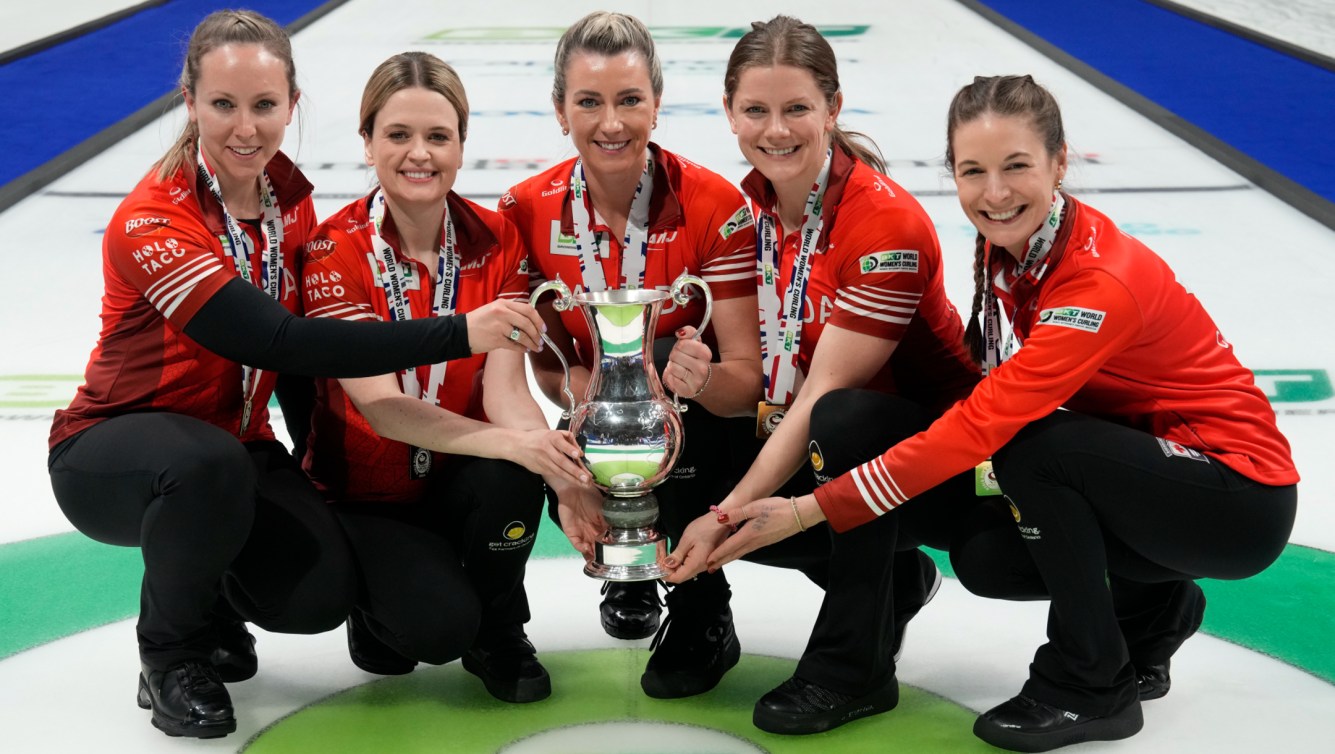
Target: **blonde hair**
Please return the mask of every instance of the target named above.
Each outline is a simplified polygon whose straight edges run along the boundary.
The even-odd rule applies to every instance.
[[[180,90],[194,97],[202,57],[211,51],[230,44],[258,44],[285,64],[290,97],[295,97],[298,91],[290,40],[286,31],[274,21],[253,11],[243,10],[220,10],[209,14],[195,28],[190,37],[179,81]],[[194,162],[199,132],[197,122],[188,121],[181,134],[157,165],[158,180],[166,180],[183,166]]]
[[[566,69],[572,56],[579,52],[587,52],[608,56],[616,55],[629,50],[640,53],[646,60],[654,97],[661,97],[663,90],[661,63],[648,28],[638,18],[622,13],[599,11],[587,15],[566,30],[558,42],[554,59],[553,103],[559,106],[564,102],[566,91]]]
[[[450,104],[458,115],[459,142],[466,141],[469,107],[464,87],[455,69],[434,55],[424,52],[415,51],[397,54],[382,62],[374,71],[365,86],[360,105],[359,133],[366,137],[371,135],[377,115],[391,96],[402,89],[421,88],[441,94]]]

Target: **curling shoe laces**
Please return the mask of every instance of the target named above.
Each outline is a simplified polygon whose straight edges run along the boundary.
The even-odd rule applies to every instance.
[[[214,738],[225,736],[237,730],[231,698],[211,662],[199,660],[187,660],[160,672],[143,665],[138,682],[137,706],[152,711],[152,725],[171,737]]]
[[[641,685],[646,695],[655,698],[683,698],[706,692],[717,686],[724,674],[738,663],[740,656],[740,645],[735,632],[729,603],[730,591],[709,589],[693,584],[684,591],[682,586],[674,587],[667,595],[668,615],[663,621],[650,647],[652,654],[641,677]]]
[[[1086,741],[1107,741],[1125,739],[1139,732],[1143,726],[1143,717],[1140,702],[1137,698],[1127,708],[1107,716],[1089,716],[1066,711],[1023,695],[1019,695],[979,716],[973,728],[975,736],[996,747],[1019,752],[1042,752]]]

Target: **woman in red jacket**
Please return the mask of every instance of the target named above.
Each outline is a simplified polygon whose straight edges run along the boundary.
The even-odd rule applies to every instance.
[[[574,485],[588,481],[571,434],[550,429],[526,385],[523,355],[500,351],[358,379],[319,379],[305,469],[332,505],[347,534],[359,568],[360,594],[348,621],[349,650],[354,663],[368,672],[402,675],[421,661],[440,665],[462,657],[464,668],[480,677],[492,695],[509,702],[532,702],[550,695],[550,681],[523,629],[530,613],[522,579],[538,528],[544,481]],[[498,299],[524,299],[528,283],[526,250],[516,227],[499,215],[453,193],[468,132],[468,101],[455,69],[427,52],[406,52],[387,59],[370,76],[361,99],[360,128],[367,163],[376,170],[377,188],[332,215],[318,228],[305,256],[304,293],[308,317],[349,320],[419,321],[475,311]]]
[[[142,548],[144,570],[137,633],[141,666],[137,703],[152,712],[152,724],[169,735],[206,738],[228,735],[237,725],[225,683],[245,680],[256,673],[256,658],[245,620],[276,632],[315,633],[333,629],[346,618],[357,589],[351,556],[336,520],[269,427],[267,406],[278,374],[366,376],[501,348],[521,352],[538,347],[540,322],[529,306],[505,301],[456,317],[387,324],[309,320],[299,317],[299,257],[315,224],[310,184],[279,148],[299,96],[288,34],[271,20],[249,11],[219,11],[203,19],[191,36],[180,81],[190,120],[176,144],[118,207],[103,239],[103,331],[87,366],[85,382],[69,407],[56,413],[50,436],[49,468],[53,491],[64,514],[81,532],[103,543]],[[517,343],[506,336],[519,327]]]
[[[1253,575],[1273,562],[1285,545],[1295,517],[1297,472],[1269,404],[1205,310],[1159,257],[1104,216],[1060,190],[1068,161],[1060,113],[1051,95],[1027,76],[979,78],[956,94],[948,119],[947,162],[957,182],[961,207],[977,228],[975,319],[969,340],[987,375],[975,390],[922,433],[899,443],[804,497],[756,500],[728,512],[751,523],[708,557],[711,568],[798,531],[799,524],[825,520],[841,531],[920,504],[917,495],[991,457],[1003,497],[986,507],[1017,527],[980,514],[952,544],[952,560],[963,585],[980,594],[1018,599],[1051,598],[1048,640],[1037,652],[1021,694],[979,716],[973,732],[994,746],[1041,752],[1084,740],[1128,738],[1142,728],[1141,702],[1167,693],[1169,657],[1199,627],[1205,606],[1197,578],[1237,579]],[[1008,337],[1001,330],[1002,307],[1014,329]]]

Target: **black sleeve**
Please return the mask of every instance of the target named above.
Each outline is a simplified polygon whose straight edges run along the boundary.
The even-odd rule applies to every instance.
[[[294,316],[256,287],[238,278],[228,282],[201,307],[185,327],[185,334],[209,350],[225,358],[262,369],[302,375],[332,377],[365,377],[470,356],[465,315],[396,322],[350,322],[326,318],[310,319]]]
[[[282,412],[285,426],[292,441],[292,456],[300,463],[305,454],[307,437],[310,431],[311,416],[317,396],[314,378],[287,373],[277,375],[274,393]]]

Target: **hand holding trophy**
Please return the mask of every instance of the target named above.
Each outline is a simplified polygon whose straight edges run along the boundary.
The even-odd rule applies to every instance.
[[[568,387],[564,389],[571,407],[562,415],[570,420],[570,430],[584,451],[584,461],[596,485],[604,494],[602,512],[610,528],[594,543],[595,555],[583,569],[588,576],[610,581],[638,581],[659,579],[667,573],[658,563],[666,553],[666,539],[658,529],[658,503],[652,489],[667,478],[680,453],[684,441],[679,413],[687,409],[676,397],[669,401],[653,364],[651,335],[661,308],[670,297],[682,306],[689,300],[688,285],[697,286],[704,294],[705,312],[696,337],[708,324],[713,300],[708,287],[701,278],[684,273],[675,280],[670,291],[627,289],[572,293],[560,279],[541,284],[529,297],[533,306],[546,291],[556,291],[555,307],[559,312],[578,305],[586,318],[594,345],[594,363],[586,394],[577,405]],[[569,369],[562,358],[567,386]]]

